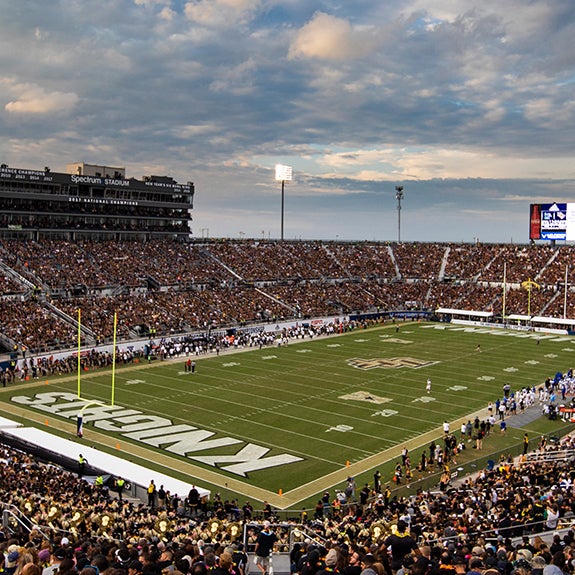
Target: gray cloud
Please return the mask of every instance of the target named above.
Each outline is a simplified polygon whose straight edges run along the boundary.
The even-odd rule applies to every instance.
[[[575,172],[571,158],[575,136],[575,107],[572,96],[574,62],[575,6],[568,0],[538,3],[455,0],[376,1],[230,0],[102,0],[93,11],[72,0],[49,4],[31,0],[26,5],[0,0],[0,131],[0,158],[11,165],[60,169],[73,160],[125,165],[129,174],[164,173],[197,183],[195,231],[210,229],[211,235],[279,235],[277,186],[273,179],[274,163],[292,164],[296,180],[289,188],[287,209],[293,237],[367,239],[394,239],[397,213],[393,193],[395,183],[406,186],[404,238],[418,240],[471,240],[479,236],[496,241],[527,241],[528,202],[573,198]]]

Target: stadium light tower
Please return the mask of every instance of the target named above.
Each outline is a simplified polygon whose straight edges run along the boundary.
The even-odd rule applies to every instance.
[[[404,191],[403,193],[404,187],[402,186],[396,186],[395,189],[396,193],[396,197],[398,204],[397,208],[398,212],[398,243],[401,242],[401,201],[404,196]]]
[[[275,181],[281,181],[281,241],[285,240],[284,239],[284,204],[285,182],[292,181],[292,167],[280,164],[276,164],[275,169]]]

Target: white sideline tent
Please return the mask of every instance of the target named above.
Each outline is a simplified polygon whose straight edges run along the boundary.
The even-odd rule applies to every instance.
[[[436,309],[436,313],[441,314],[454,315],[466,317],[470,317],[489,318],[494,316],[493,312],[480,311],[476,310],[468,310],[449,308],[445,308],[441,307]]]
[[[533,316],[521,314],[511,314],[505,317],[505,319],[513,321],[531,321],[532,317]]]
[[[54,453],[77,462],[80,453],[86,458],[89,465],[113,476],[120,476],[130,483],[146,488],[153,479],[157,487],[163,485],[165,490],[170,492],[172,496],[176,494],[181,498],[185,498],[194,484],[179,480],[170,476],[134,463],[113,455],[85,445],[77,443],[71,439],[64,438],[33,427],[22,427],[16,422],[12,422],[8,419],[0,418],[0,435],[12,436],[19,440],[41,448],[45,451]],[[196,486],[201,497],[210,495],[210,491]]]
[[[571,326],[571,327],[575,326],[575,319],[563,318],[545,317],[539,316],[535,316],[530,320],[534,323],[550,324],[559,325]]]

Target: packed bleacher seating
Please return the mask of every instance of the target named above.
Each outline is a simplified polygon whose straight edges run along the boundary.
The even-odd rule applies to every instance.
[[[24,295],[25,291],[25,287],[19,281],[8,275],[4,275],[0,274],[0,297],[5,296]]]
[[[375,568],[376,575],[416,574],[423,575],[445,575],[478,571],[484,575],[524,575],[554,564],[565,574],[573,572],[575,553],[575,532],[571,529],[558,532],[562,526],[571,526],[575,517],[574,472],[571,458],[502,458],[498,463],[455,486],[442,484],[439,491],[420,491],[408,497],[393,496],[389,490],[367,485],[358,493],[346,491],[346,500],[326,491],[313,513],[280,518],[266,502],[254,509],[249,501],[223,500],[218,496],[196,502],[193,493],[181,495],[159,492],[146,503],[119,496],[111,478],[109,486],[87,481],[78,474],[43,462],[5,445],[0,448],[0,500],[4,509],[21,520],[0,534],[0,548],[4,553],[4,572],[9,573],[48,574],[55,564],[69,575],[96,575],[85,568],[113,575],[127,575],[131,573],[201,575],[220,568],[233,575],[247,574],[245,551],[252,552],[262,527],[275,533],[275,551],[290,552],[291,572],[306,575],[321,572],[371,575],[367,568]],[[575,441],[569,436],[558,443],[540,443],[537,452],[540,456],[555,451],[574,453]],[[553,533],[552,541],[543,533]]]
[[[442,262],[446,251],[446,246],[440,244],[426,243],[399,243],[392,246],[394,257],[400,271],[401,277],[406,278],[429,280],[438,279],[440,275]]]
[[[433,313],[438,307],[493,312],[495,321],[504,314],[540,315],[558,318],[575,316],[575,288],[571,287],[569,264],[573,258],[573,248],[531,245],[314,242],[284,242],[265,240],[220,240],[185,243],[164,239],[141,241],[103,241],[45,239],[25,242],[12,239],[0,239],[0,258],[4,279],[0,284],[0,295],[11,312],[0,317],[0,337],[6,349],[25,344],[33,353],[75,347],[78,307],[82,310],[83,337],[88,345],[112,341],[114,313],[118,313],[118,338],[127,339],[148,333],[167,335],[211,328],[224,328],[249,323],[364,313],[390,314],[405,310],[420,310]],[[50,318],[50,331],[38,330],[38,324],[47,325]]]
[[[387,244],[341,243],[327,245],[326,249],[333,254],[336,259],[349,276],[355,278],[384,278],[388,280],[392,280],[398,278],[399,274],[393,262],[390,249],[390,245]]]

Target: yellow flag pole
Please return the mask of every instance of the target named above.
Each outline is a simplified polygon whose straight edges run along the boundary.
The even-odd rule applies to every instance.
[[[77,395],[79,399],[81,396],[81,308],[78,308],[78,340],[77,363]]]
[[[112,384],[111,405],[114,406],[115,396],[115,377],[116,355],[116,343],[117,321],[117,312],[115,312],[114,315],[113,338],[113,350],[112,373]]]

